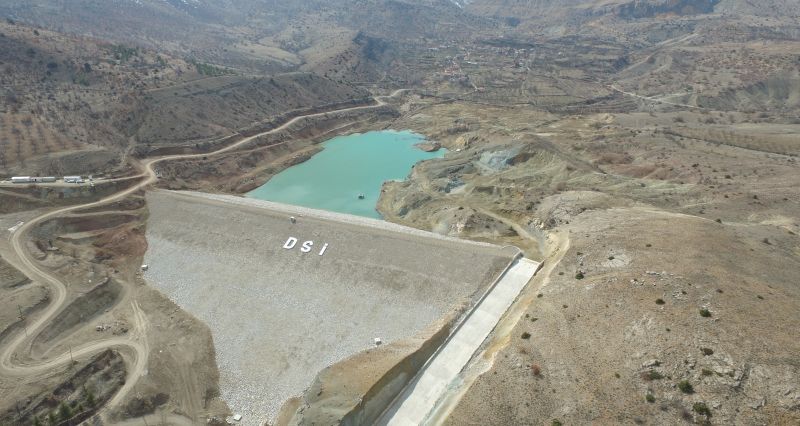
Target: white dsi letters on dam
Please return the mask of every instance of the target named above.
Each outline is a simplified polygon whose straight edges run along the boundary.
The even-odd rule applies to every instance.
[[[296,237],[289,237],[284,244],[282,248],[289,250],[293,249],[299,241]],[[304,241],[300,246],[300,251],[303,253],[308,253],[312,251],[314,242],[310,240],[308,241]],[[320,250],[318,254],[319,256],[323,256],[329,245],[328,243],[325,243]]]

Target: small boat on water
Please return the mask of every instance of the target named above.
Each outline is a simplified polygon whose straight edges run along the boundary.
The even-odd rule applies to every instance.
[[[365,199],[365,195],[363,193],[358,195],[358,199],[362,200]]]

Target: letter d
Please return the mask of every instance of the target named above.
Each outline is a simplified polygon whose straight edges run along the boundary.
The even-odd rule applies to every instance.
[[[284,249],[291,249],[295,246],[298,241],[297,239],[293,237],[289,237],[286,242],[283,246]]]

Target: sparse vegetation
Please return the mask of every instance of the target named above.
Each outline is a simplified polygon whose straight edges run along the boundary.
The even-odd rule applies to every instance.
[[[647,381],[661,380],[665,377],[662,374],[655,370],[649,370],[647,371],[642,373],[642,378]]]
[[[693,404],[693,411],[694,411],[700,415],[707,416],[705,417],[710,417],[712,416],[711,411],[707,405],[703,402],[697,402]]]
[[[111,45],[110,50],[114,58],[122,62],[126,62],[133,57],[138,55],[139,51],[137,47],[129,47],[121,44],[119,45]]]
[[[645,397],[646,401],[649,403],[654,403],[656,399],[655,398],[653,394],[649,393],[647,393]]]
[[[197,72],[202,75],[207,76],[220,76],[232,73],[229,70],[209,64],[195,61],[190,61],[194,66]]]
[[[690,382],[687,380],[682,380],[677,384],[678,388],[682,393],[686,394],[690,394],[694,393],[694,389]]]
[[[702,317],[707,318],[712,316],[712,314],[710,310],[704,307],[702,308],[701,308],[699,312]]]

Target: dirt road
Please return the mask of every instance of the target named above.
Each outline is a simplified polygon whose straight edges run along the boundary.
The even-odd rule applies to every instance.
[[[680,103],[676,103],[657,98],[640,95],[632,92],[628,92],[618,88],[613,85],[607,87],[612,90],[623,94],[629,96],[644,100],[650,102],[658,103],[675,106],[693,109],[700,110],[705,110],[707,109],[702,107]]]
[[[351,107],[324,112],[298,116],[271,130],[244,138],[226,147],[210,153],[170,155],[143,160],[137,166],[143,171],[137,178],[143,178],[140,182],[126,189],[94,202],[57,209],[34,218],[25,223],[12,233],[10,240],[11,247],[18,257],[18,261],[9,262],[30,279],[46,284],[51,288],[53,301],[38,318],[28,328],[28,333],[15,336],[0,352],[0,374],[12,377],[21,377],[39,374],[71,362],[72,359],[88,357],[103,350],[111,348],[124,348],[133,352],[135,361],[125,385],[106,406],[103,411],[107,411],[120,403],[146,369],[148,358],[148,347],[145,333],[147,321],[145,316],[136,303],[132,302],[135,315],[135,331],[129,338],[117,338],[101,340],[73,349],[69,352],[52,357],[48,361],[34,364],[23,363],[14,358],[16,353],[34,336],[38,335],[63,307],[67,297],[67,286],[59,279],[38,266],[26,247],[26,235],[39,224],[49,219],[82,209],[97,207],[118,201],[147,187],[158,179],[154,166],[162,162],[173,160],[197,158],[216,155],[231,151],[263,136],[282,131],[302,120],[337,113],[373,109],[386,105],[386,100],[396,96],[408,89],[400,89],[387,96],[374,96],[376,104],[367,106]]]

